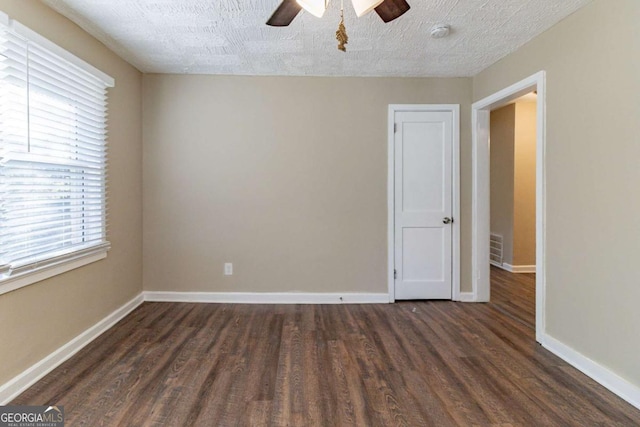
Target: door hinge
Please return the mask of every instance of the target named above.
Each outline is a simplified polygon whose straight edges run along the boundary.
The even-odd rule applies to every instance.
[[[397,123],[394,123],[394,133],[397,133]]]
[[[394,279],[397,279],[397,271],[398,270],[394,269]]]

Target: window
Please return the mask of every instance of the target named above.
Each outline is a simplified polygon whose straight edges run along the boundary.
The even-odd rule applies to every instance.
[[[6,16],[0,16],[0,135],[0,287],[0,293],[8,291],[5,283],[48,269],[61,271],[60,266],[73,263],[77,266],[80,259],[97,260],[96,255],[104,255],[109,247],[106,237],[106,150],[107,88],[113,86],[112,79]],[[16,288],[33,282],[23,280]]]

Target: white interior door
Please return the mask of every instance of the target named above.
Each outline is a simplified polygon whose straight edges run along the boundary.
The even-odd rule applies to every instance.
[[[395,299],[452,299],[452,235],[453,213],[452,192],[453,112],[424,111],[420,112],[395,112],[394,156],[395,162],[395,216]]]

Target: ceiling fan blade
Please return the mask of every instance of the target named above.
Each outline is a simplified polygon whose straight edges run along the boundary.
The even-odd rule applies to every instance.
[[[295,0],[283,0],[282,2],[275,11],[266,23],[267,25],[272,26],[279,27],[288,26],[298,14],[302,8],[298,4]]]
[[[386,0],[381,4],[375,8],[375,10],[382,20],[386,23],[390,22],[399,17],[405,13],[410,9],[410,5],[404,0]]]

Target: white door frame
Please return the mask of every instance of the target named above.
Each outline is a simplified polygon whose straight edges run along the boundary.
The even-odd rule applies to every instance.
[[[545,158],[546,123],[546,71],[541,71],[472,105],[472,152],[473,172],[472,207],[472,300],[478,302],[487,302],[490,298],[490,277],[489,250],[490,228],[490,155],[489,151],[490,111],[505,105],[517,98],[534,90],[537,90],[537,129],[536,152],[536,340],[540,343],[545,330],[545,293],[546,289],[545,262],[546,243],[545,216],[546,191]]]
[[[439,105],[427,104],[390,104],[388,111],[388,278],[389,302],[395,302],[395,280],[394,276],[395,260],[395,225],[394,221],[395,211],[395,155],[394,144],[395,136],[394,125],[396,112],[449,112],[453,113],[452,146],[452,205],[453,218],[452,231],[452,300],[460,301],[460,176],[459,157],[460,135],[460,106],[456,104],[443,104]]]

